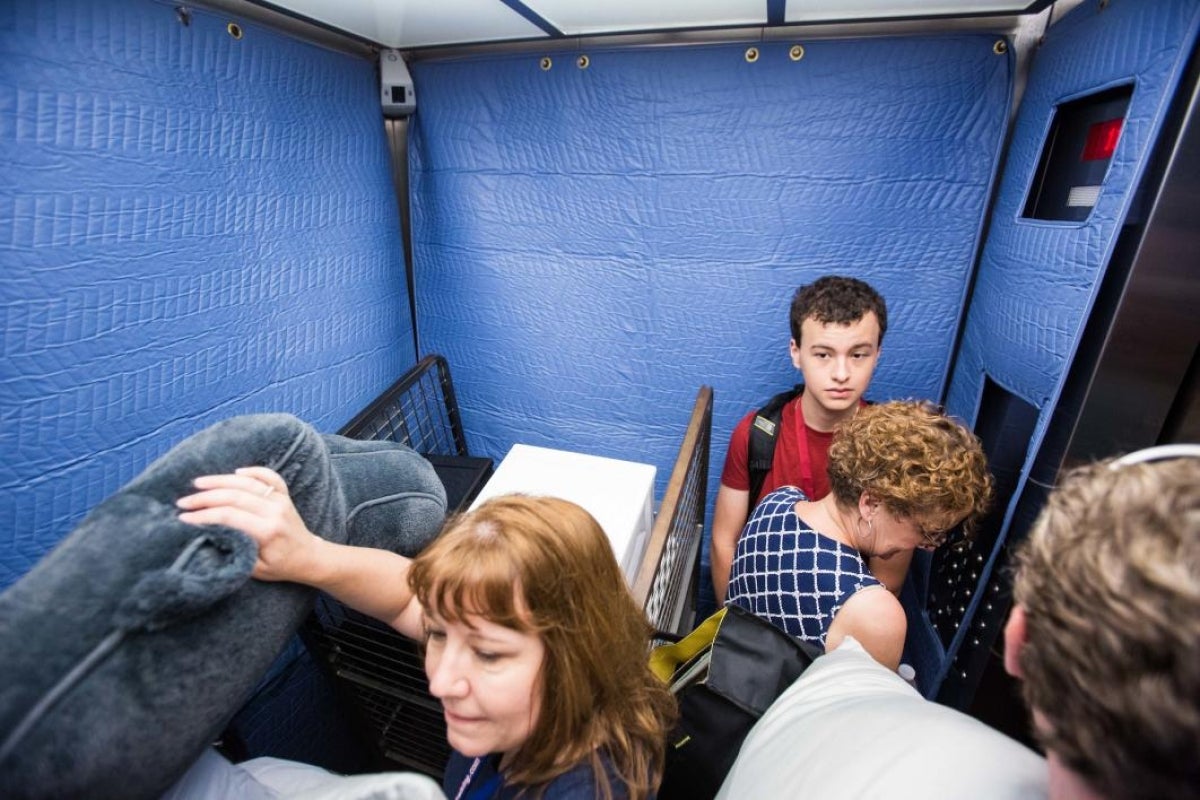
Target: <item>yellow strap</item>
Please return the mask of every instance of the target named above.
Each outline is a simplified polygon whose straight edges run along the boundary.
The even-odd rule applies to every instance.
[[[650,670],[665,683],[669,683],[676,669],[711,645],[715,638],[726,611],[724,607],[708,618],[682,639],[675,643],[658,646],[651,651],[649,662]]]

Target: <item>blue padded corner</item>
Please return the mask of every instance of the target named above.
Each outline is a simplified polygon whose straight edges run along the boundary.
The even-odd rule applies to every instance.
[[[1053,26],[1037,53],[1016,123],[1004,174],[969,311],[961,351],[948,397],[948,410],[971,420],[977,413],[986,376],[1040,410],[1038,422],[1030,442],[1022,476],[992,556],[978,583],[986,587],[994,562],[1004,546],[1008,522],[1049,423],[1123,223],[1200,27],[1200,4],[1193,0],[1100,3],[1090,0]],[[1122,133],[1095,209],[1084,222],[1049,222],[1021,217],[1045,139],[1058,104],[1124,83],[1134,87]],[[951,658],[968,629],[968,622],[983,593],[978,591],[950,651]],[[930,652],[941,649],[930,629],[925,631]],[[950,661],[937,664],[943,675]]]
[[[1132,192],[1146,167],[1147,158],[1193,42],[1200,8],[1194,0],[1174,0],[1153,3],[1117,2],[1101,11],[1095,1],[1079,7],[1050,30],[1045,44],[1037,54],[1016,125],[967,323],[960,366],[956,371],[948,401],[950,410],[972,417],[982,389],[983,372],[1041,409],[1057,396],[1066,366],[1070,363],[1121,224],[1132,200]],[[1084,223],[1043,221],[1021,217],[1045,137],[1057,104],[1110,87],[1130,83],[1135,87],[1122,133],[1095,209]]]
[[[410,137],[415,265],[421,342],[449,357],[471,447],[499,459],[516,441],[656,464],[661,496],[699,385],[715,387],[710,498],[714,496],[728,438],[738,417],[797,380],[788,355],[788,307],[795,287],[831,272],[855,274],[877,285],[893,313],[872,397],[941,397],[1003,134],[1010,95],[1010,57],[993,52],[994,36],[947,36],[806,42],[803,60],[788,59],[789,43],[763,43],[754,64],[740,45],[588,50],[589,67],[577,68],[575,51],[553,52],[548,71],[535,54],[418,61],[412,70],[421,98]]]
[[[342,425],[415,361],[390,165],[372,62],[311,46],[240,20],[244,36],[236,40],[225,30],[229,18],[193,9],[185,26],[171,4],[142,0],[17,0],[0,4],[0,344],[0,442],[0,590],[25,572],[93,507],[175,442],[221,418],[257,411],[289,411],[328,431]]]

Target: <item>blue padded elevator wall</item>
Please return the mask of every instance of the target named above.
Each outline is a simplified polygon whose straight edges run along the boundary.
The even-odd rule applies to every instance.
[[[797,380],[788,355],[788,309],[794,288],[827,273],[857,274],[875,284],[890,304],[891,321],[871,398],[941,397],[1003,134],[1010,95],[1010,57],[994,52],[995,36],[947,36],[806,42],[802,59],[789,59],[789,43],[760,43],[758,61],[748,63],[745,44],[587,51],[587,68],[578,67],[578,51],[549,52],[550,69],[542,69],[541,53],[416,62],[411,66],[419,100],[410,142],[418,326],[422,347],[448,355],[471,447],[499,459],[516,441],[656,464],[661,497],[699,385],[715,387],[710,499],[714,496],[730,433],[738,417]]]
[[[962,347],[947,400],[948,410],[971,420],[977,415],[986,376],[1036,408],[1039,414],[1020,480],[1003,526],[1006,530],[1049,423],[1124,220],[1200,26],[1200,4],[1194,0],[1115,0],[1104,7],[1092,0],[1074,10],[1051,28],[1035,58],[1015,127],[993,217],[968,314]],[[1121,136],[1094,210],[1083,223],[1041,221],[1021,217],[1056,104],[1124,83],[1134,87]],[[917,667],[938,668],[939,677],[945,674],[967,634],[983,593],[976,591],[946,659]],[[976,586],[985,587],[1006,543],[1002,532]],[[936,637],[929,628],[916,632],[925,640],[927,654],[941,653]]]
[[[179,439],[223,417],[266,410],[290,411],[329,431],[343,424],[415,362],[395,201],[373,63],[307,45],[242,21],[242,39],[227,33],[228,18],[196,10],[184,26],[172,5],[148,0],[12,0],[0,4],[0,329],[3,351],[0,397],[0,589],[22,575],[91,508]]]

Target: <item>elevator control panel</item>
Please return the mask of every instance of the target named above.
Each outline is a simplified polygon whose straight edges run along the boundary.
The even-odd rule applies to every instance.
[[[1023,213],[1026,218],[1061,221],[1085,221],[1101,195],[1110,164],[1119,144],[1133,88],[1127,84],[1063,103],[1057,106],[1045,141]]]

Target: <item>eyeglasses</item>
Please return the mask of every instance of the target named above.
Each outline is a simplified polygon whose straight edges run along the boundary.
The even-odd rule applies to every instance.
[[[935,550],[944,544],[949,537],[949,531],[929,531],[922,525],[918,525],[918,531],[921,537],[921,543],[917,546],[921,549],[930,551]]]
[[[963,525],[956,525],[949,529],[943,530],[929,530],[923,525],[918,525],[918,530],[922,542],[918,545],[919,549],[930,551],[936,550],[948,544],[953,547],[960,547],[965,541]]]
[[[1125,455],[1113,461],[1111,465],[1113,469],[1134,464],[1143,463],[1186,457],[1200,458],[1200,445],[1183,443],[1163,445],[1145,448]]]

